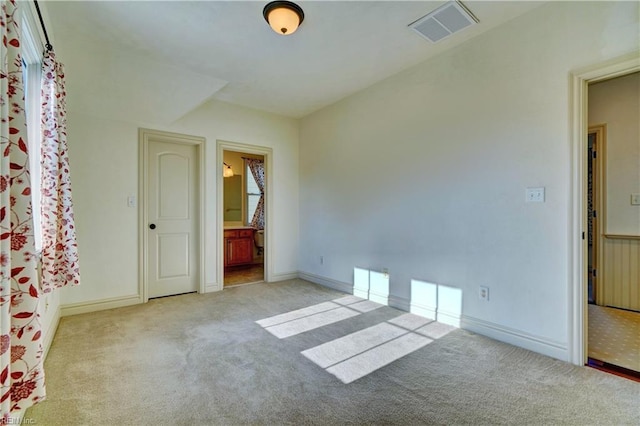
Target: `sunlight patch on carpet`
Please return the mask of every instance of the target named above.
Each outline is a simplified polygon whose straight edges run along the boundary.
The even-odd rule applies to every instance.
[[[373,348],[355,357],[346,360],[325,370],[332,374],[346,384],[350,383],[371,373],[423,347],[432,342],[429,338],[410,333]]]
[[[300,352],[307,358],[339,379],[346,385],[375,371],[425,346],[455,329],[455,327],[437,322],[412,314],[404,314],[390,320],[350,334],[307,350]]]
[[[329,302],[325,302],[257,321],[255,322],[261,326],[267,331],[277,337],[282,339],[338,322],[382,307],[382,305],[354,296],[346,296]]]
[[[301,352],[301,354],[346,384],[353,382],[421,348],[453,331],[456,327],[410,313],[406,313],[386,321],[341,337]],[[379,308],[384,305],[353,295],[351,295],[255,321],[272,335],[282,339],[313,330],[366,313]]]
[[[284,323],[306,317],[322,312],[338,308],[341,306],[331,302],[326,302],[292,311],[257,321],[255,322],[263,327],[268,327]]]
[[[327,368],[346,360],[407,333],[407,331],[399,327],[386,323],[381,323],[315,347],[302,352],[302,354],[322,368]]]

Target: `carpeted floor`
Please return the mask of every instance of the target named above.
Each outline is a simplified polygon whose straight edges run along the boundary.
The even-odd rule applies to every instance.
[[[206,295],[191,294],[153,300],[147,304],[63,318],[46,362],[48,400],[27,411],[26,418],[38,425],[123,425],[290,424],[294,425],[393,424],[573,424],[577,425],[640,424],[640,384],[586,367],[578,367],[461,330],[424,329],[435,324],[416,324],[411,350],[405,351],[407,345],[391,345],[397,359],[359,378],[345,380],[321,362],[327,359],[334,363],[360,342],[371,346],[375,356],[383,345],[372,330],[398,334],[397,326],[411,328],[405,313],[388,307],[376,307],[366,303],[345,302],[344,294],[299,280],[253,286],[241,286]],[[350,346],[339,346],[347,339]]]

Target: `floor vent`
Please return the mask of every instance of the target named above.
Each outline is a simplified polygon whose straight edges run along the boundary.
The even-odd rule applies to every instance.
[[[451,35],[479,22],[477,19],[461,2],[453,0],[446,3],[432,12],[412,23],[408,26],[420,35],[433,43],[440,41]]]

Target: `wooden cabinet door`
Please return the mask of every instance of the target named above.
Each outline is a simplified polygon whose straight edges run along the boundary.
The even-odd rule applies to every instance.
[[[226,264],[230,266],[251,263],[253,259],[253,240],[248,238],[239,238],[237,239],[228,239],[226,248],[227,252],[227,260]]]

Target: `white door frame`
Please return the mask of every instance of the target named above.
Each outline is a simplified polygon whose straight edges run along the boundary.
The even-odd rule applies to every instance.
[[[196,202],[199,217],[196,224],[196,233],[198,237],[198,293],[205,293],[205,275],[204,271],[205,259],[204,241],[205,231],[205,211],[204,207],[205,193],[205,181],[204,177],[205,169],[204,163],[205,153],[205,138],[149,129],[139,128],[139,219],[138,223],[139,235],[139,286],[138,290],[144,304],[148,301],[148,232],[147,227],[149,222],[147,201],[148,187],[148,172],[149,168],[148,159],[148,146],[151,141],[188,145],[194,145],[196,149],[198,171],[197,176],[199,188]]]
[[[571,190],[569,210],[569,279],[568,310],[569,316],[568,339],[569,361],[577,365],[586,365],[588,355],[587,348],[588,339],[587,320],[587,276],[586,272],[587,258],[587,239],[582,237],[587,231],[587,189],[585,184],[587,169],[588,103],[588,85],[597,82],[640,71],[640,58],[636,52],[597,65],[571,72],[571,128],[571,172]]]
[[[216,192],[217,230],[217,280],[218,285],[216,290],[222,290],[224,287],[224,220],[223,175],[224,167],[223,163],[224,151],[232,151],[263,156],[265,165],[265,221],[264,244],[264,279],[266,283],[272,281],[272,241],[271,237],[273,230],[273,217],[272,213],[273,209],[273,184],[272,161],[273,152],[272,148],[254,145],[219,140],[217,141],[216,166],[216,180],[217,188]]]

